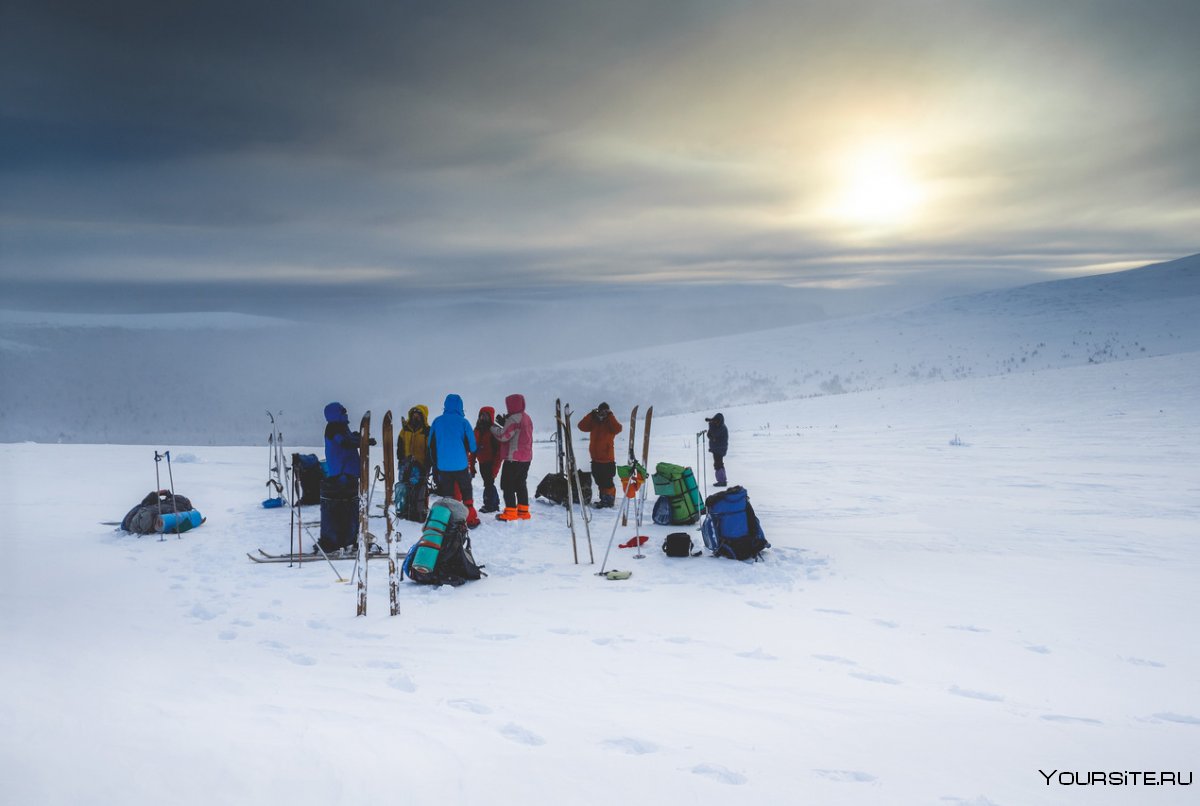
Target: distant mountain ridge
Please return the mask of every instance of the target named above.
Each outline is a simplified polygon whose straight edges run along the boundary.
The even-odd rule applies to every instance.
[[[494,306],[487,319],[474,319],[470,305],[320,325],[236,314],[165,314],[140,316],[137,328],[95,315],[0,316],[0,440],[180,444],[264,444],[269,430],[264,410],[283,411],[286,444],[320,445],[324,404],[339,399],[352,410],[402,411],[419,402],[438,412],[448,391],[461,394],[472,414],[480,405],[501,405],[506,394],[523,391],[540,433],[548,429],[555,396],[589,407],[604,399],[617,407],[653,403],[660,414],[719,409],[732,406],[1135,359],[1200,350],[1200,255],[1122,272],[1052,281],[952,298],[897,312],[821,320],[691,340],[687,335],[720,330],[722,317],[754,318],[754,294],[731,295],[727,308],[642,304],[637,317],[625,310],[622,325],[573,296],[569,305]],[[621,343],[654,345],[607,353]],[[787,313],[775,310],[761,328]]]
[[[951,298],[902,311],[803,324],[726,337],[700,339],[663,347],[632,350],[533,371],[527,385],[564,389],[575,400],[612,398],[613,377],[665,411],[708,410],[728,406],[1019,372],[1026,372],[1200,350],[1200,254],[1115,273],[1057,280]],[[517,383],[516,376],[497,378],[497,387]]]

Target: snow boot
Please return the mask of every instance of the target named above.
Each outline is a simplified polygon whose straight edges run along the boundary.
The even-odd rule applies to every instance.
[[[517,510],[517,518],[521,520],[528,520],[532,517],[528,505],[518,505]]]
[[[480,525],[480,521],[475,509],[473,502],[467,502],[467,513],[466,524],[469,530],[476,528]]]
[[[724,468],[715,469],[716,482],[715,480],[714,486],[719,487],[727,487],[727,480],[726,473]]]
[[[600,491],[599,496],[599,500],[595,507],[599,509],[608,508],[612,508],[615,504],[615,488],[605,488]]]
[[[483,499],[484,503],[479,512],[485,514],[499,511],[499,497],[497,489],[494,485],[484,487]]]
[[[518,511],[516,507],[506,507],[500,514],[496,515],[496,520],[501,521],[514,521],[518,519]]]

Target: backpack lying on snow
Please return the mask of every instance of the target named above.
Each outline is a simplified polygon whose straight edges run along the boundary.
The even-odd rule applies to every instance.
[[[565,506],[569,497],[578,504],[578,494],[574,490],[573,485],[569,485],[567,475],[558,473],[550,473],[543,477],[537,486],[534,494],[535,498],[541,498],[556,505]],[[590,502],[592,495],[592,480],[590,472],[582,470],[577,470],[579,485],[585,498]],[[568,485],[573,488],[568,490]]]
[[[121,529],[127,532],[139,534],[154,534],[163,532],[176,533],[187,531],[204,521],[199,512],[195,511],[189,499],[181,495],[172,495],[167,489],[150,493],[126,514],[121,523]]]
[[[710,496],[706,502],[708,512],[701,529],[705,545],[716,556],[723,556],[738,560],[757,559],[762,551],[770,546],[764,535],[758,519],[748,499],[748,492],[742,486],[736,486]]]
[[[694,543],[690,535],[684,532],[675,532],[667,535],[662,545],[663,552],[669,557],[680,557],[699,556],[703,552],[697,551],[693,551],[695,547]]]
[[[470,539],[466,525],[467,507],[454,499],[441,498],[431,506],[420,539],[408,550],[402,570],[402,575],[406,575],[415,583],[436,585],[447,584],[458,586],[466,582],[480,579],[484,574],[473,558]]]

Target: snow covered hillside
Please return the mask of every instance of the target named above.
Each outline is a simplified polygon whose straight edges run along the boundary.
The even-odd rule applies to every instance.
[[[1200,351],[1096,363],[1055,353],[1062,345],[1026,360],[1077,364],[724,409],[731,427],[730,477],[748,488],[772,546],[761,563],[666,558],[657,547],[670,528],[649,526],[645,560],[615,547],[610,565],[634,571],[626,582],[596,578],[597,564],[574,565],[562,511],[542,505],[527,524],[486,523],[471,536],[490,577],[459,589],[402,587],[402,615],[388,618],[384,565],[371,563],[370,613],[355,619],[354,592],[326,564],[255,565],[245,552],[288,548],[288,510],[263,510],[266,449],[173,446],[175,485],[210,518],[181,539],[132,538],[106,527],[154,485],[150,447],[1,444],[0,535],[7,563],[0,687],[0,769],[7,802],[44,804],[403,803],[969,804],[986,805],[1193,803],[1195,786],[1065,786],[1039,772],[1158,771],[1194,776],[1200,752],[1200,650],[1192,637],[1200,608]],[[651,461],[692,462],[697,415],[655,418]],[[598,565],[615,517],[602,511],[591,524]],[[1022,334],[993,355],[1000,361],[1049,337]],[[537,446],[534,479],[554,462],[545,444]],[[1177,316],[1168,298],[1161,319]]]
[[[259,317],[200,314],[73,318],[27,314],[0,316],[0,405],[0,441],[255,444],[270,431],[263,410],[284,411],[283,430],[289,443],[320,440],[322,407],[339,399],[353,412],[426,404],[437,412],[447,392],[460,393],[469,409],[498,404],[511,391],[526,391],[536,420],[547,425],[555,395],[590,407],[605,399],[618,411],[652,399],[660,414],[1123,360],[1200,350],[1200,255],[1131,271],[1051,282],[951,299],[903,311],[818,321],[810,292],[764,286],[619,289],[468,296],[446,294],[347,321],[291,322]]]
[[[559,389],[574,400],[611,399],[613,382],[655,401],[661,410],[688,411],[725,408],[732,403],[753,403],[1133,359],[1200,350],[1200,254],[1188,258],[1117,273],[1049,282],[949,299],[899,312],[852,317],[642,349],[563,364],[499,379],[491,387],[493,396],[532,375],[532,386]],[[755,316],[755,310],[723,305],[706,310],[694,320],[710,331],[721,331],[724,319]],[[676,327],[692,320],[667,316],[647,327]]]

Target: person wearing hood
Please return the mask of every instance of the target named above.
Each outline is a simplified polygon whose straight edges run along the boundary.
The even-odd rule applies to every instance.
[[[349,547],[357,540],[359,528],[359,505],[358,490],[361,469],[360,448],[361,438],[359,433],[350,431],[347,409],[338,402],[331,402],[324,409],[326,424],[324,440],[328,475],[321,483],[321,523],[319,543],[323,551],[333,551]],[[368,444],[375,445],[375,439],[370,439]]]
[[[522,394],[511,394],[506,397],[506,414],[498,418],[496,424],[492,426],[492,431],[501,445],[501,458],[503,462],[500,479],[500,486],[504,496],[505,510],[496,516],[499,521],[527,520],[531,518],[527,481],[528,473],[533,454],[533,424],[525,409],[525,400]]]
[[[603,402],[580,420],[577,426],[579,430],[589,434],[589,452],[591,460],[592,476],[598,488],[599,496],[598,508],[610,508],[614,506],[616,493],[614,481],[616,469],[614,442],[616,435],[622,432],[623,426],[612,413],[607,403]]]
[[[472,478],[478,473],[482,476],[484,485],[483,504],[480,513],[491,513],[499,511],[499,496],[495,483],[496,477],[501,461],[501,445],[491,429],[495,422],[495,408],[485,405],[479,411],[474,430],[477,450],[470,457],[470,466]]]
[[[707,434],[708,450],[713,454],[713,463],[716,480],[713,486],[720,487],[726,487],[727,481],[724,460],[728,447],[728,430],[725,424],[723,414],[717,413],[706,419],[708,426]]]
[[[429,437],[430,431],[427,406],[419,404],[409,409],[407,417],[401,419],[401,428],[397,437],[396,454],[398,464],[403,464],[405,460],[410,458],[427,472],[430,465],[429,446]]]
[[[344,406],[338,402],[331,402],[324,409],[325,418],[327,423],[324,434],[326,459],[328,467],[328,477],[333,478],[344,476],[357,481],[360,475],[360,462],[359,448],[361,439],[358,432],[351,432],[349,428],[348,412]],[[376,441],[372,438],[368,444],[375,445]]]
[[[461,501],[468,508],[467,527],[474,528],[480,524],[473,502],[473,494],[469,464],[469,456],[477,450],[474,431],[464,414],[463,400],[456,394],[448,394],[445,400],[443,413],[431,423],[429,439],[430,454],[436,477],[438,496],[453,497]]]

